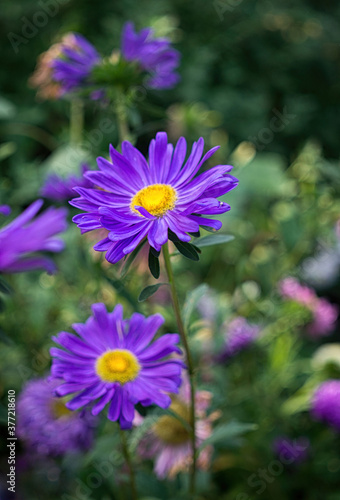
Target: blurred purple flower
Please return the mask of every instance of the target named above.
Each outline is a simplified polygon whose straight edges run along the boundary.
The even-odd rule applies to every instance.
[[[335,379],[333,380],[328,380],[319,385],[314,394],[312,399],[311,412],[315,419],[325,422],[340,432],[340,380]]]
[[[52,61],[51,66],[53,69],[53,79],[61,85],[61,93],[67,93],[82,88],[87,82],[95,65],[99,63],[101,59],[99,54],[91,43],[87,41],[84,37],[76,33],[69,33],[60,47],[60,55]]]
[[[139,33],[135,32],[134,25],[131,21],[124,25],[122,36],[122,53],[124,58],[128,61],[134,61],[138,63],[142,69],[151,74],[148,80],[149,87],[157,89],[171,88],[177,84],[180,78],[176,70],[179,64],[180,56],[179,52],[172,48],[169,40],[165,38],[155,38],[153,35],[153,30],[149,28],[142,29]]]
[[[294,440],[288,438],[284,436],[282,436],[275,439],[273,445],[273,451],[284,464],[297,464],[301,463],[307,459],[310,445],[308,438],[302,436]]]
[[[7,216],[8,215],[11,213],[11,208],[7,205],[0,205],[0,214]]]
[[[46,198],[51,200],[60,202],[64,201],[68,201],[74,197],[77,194],[73,187],[78,186],[86,188],[90,188],[94,187],[92,182],[87,179],[84,176],[85,173],[90,170],[89,166],[84,163],[81,167],[81,175],[79,176],[72,174],[65,178],[60,176],[56,174],[51,174],[46,178],[45,182],[40,191],[40,195]]]
[[[226,360],[234,356],[238,353],[246,349],[254,343],[259,334],[260,330],[258,326],[249,324],[244,317],[236,317],[228,325],[225,337],[226,343],[223,351],[219,358],[222,360]]]
[[[119,421],[121,428],[126,429],[131,428],[134,415],[134,405],[140,403],[144,406],[157,405],[165,409],[172,403],[166,392],[177,393],[181,382],[181,373],[183,362],[177,359],[168,359],[169,355],[181,352],[177,345],[179,341],[179,334],[166,334],[151,342],[165,319],[158,314],[146,318],[136,312],[129,320],[123,320],[123,310],[121,305],[117,305],[112,313],[108,313],[103,303],[92,305],[93,314],[85,324],[74,324],[73,328],[79,335],[62,332],[52,339],[64,349],[53,347],[50,352],[53,357],[52,376],[65,382],[56,389],[56,393],[61,396],[77,393],[65,406],[71,410],[76,410],[93,402],[92,414],[97,416],[109,403],[108,418],[113,421]]]
[[[52,260],[39,254],[37,256],[35,252],[59,252],[63,250],[64,246],[64,242],[58,238],[53,238],[55,235],[66,230],[67,226],[66,218],[67,210],[63,208],[49,208],[32,220],[43,204],[43,200],[37,200],[9,224],[0,229],[0,272],[7,273],[21,272],[38,269],[44,269],[50,273],[55,271],[56,267]]]
[[[170,415],[164,415],[158,419],[151,429],[142,439],[139,446],[138,451],[142,458],[148,458],[156,460],[154,469],[156,476],[160,479],[168,478],[173,479],[181,470],[186,472],[190,469],[192,448],[190,434],[184,425],[177,418]],[[212,433],[212,421],[220,416],[220,412],[215,412],[207,416],[207,410],[211,403],[212,393],[207,391],[196,391],[196,437],[197,449]],[[190,387],[186,376],[183,376],[183,382],[178,396],[172,394],[172,401],[170,409],[190,425]],[[205,446],[203,450],[198,454],[197,461],[198,469],[207,470],[210,464],[213,449],[212,446]],[[133,424],[140,425],[144,420],[137,414]]]
[[[336,320],[337,320],[339,311],[337,306],[330,303],[325,299],[317,296],[314,290],[306,286],[302,285],[295,279],[291,277],[287,277],[279,283],[279,291],[283,297],[298,303],[309,309],[313,316],[313,320],[307,327],[307,331],[310,336],[315,338],[327,335],[334,330]]]
[[[93,249],[106,253],[106,260],[112,264],[116,263],[134,250],[143,239],[147,237],[150,245],[159,252],[169,238],[169,229],[182,241],[188,242],[192,239],[188,233],[197,232],[200,226],[209,226],[216,230],[221,229],[222,223],[205,215],[219,215],[231,209],[228,204],[217,199],[237,186],[238,180],[229,174],[232,168],[228,165],[218,165],[196,176],[202,165],[214,154],[218,147],[211,148],[202,158],[204,143],[202,138],[193,144],[192,151],[185,163],[187,146],[186,141],[182,136],[175,145],[169,144],[166,132],[159,132],[151,142],[149,148],[149,163],[129,141],[122,142],[122,154],[111,146],[110,151],[111,161],[100,157],[97,160],[99,171],[88,172],[84,175],[101,189],[74,188],[81,196],[72,200],[70,204],[86,212],[75,216],[73,220],[83,233],[101,228],[109,230],[108,237],[98,242]]]
[[[92,442],[95,419],[89,412],[77,413],[69,411],[62,400],[56,397],[54,389],[58,384],[57,380],[52,381],[45,379],[35,379],[27,383],[19,396],[17,404],[17,434],[26,444],[31,451],[41,456],[55,456],[62,455],[68,452],[74,452],[88,449]]]

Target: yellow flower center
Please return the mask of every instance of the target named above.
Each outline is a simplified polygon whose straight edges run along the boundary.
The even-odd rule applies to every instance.
[[[179,445],[189,440],[190,436],[187,428],[176,418],[169,415],[166,415],[159,418],[153,427],[154,434],[162,441],[167,444]],[[174,397],[170,409],[190,425],[191,420],[189,407]]]
[[[105,352],[97,359],[95,367],[97,375],[105,382],[119,382],[120,384],[124,384],[135,379],[140,371],[140,365],[134,354],[127,350],[121,349],[116,349]]]
[[[65,405],[65,398],[56,399],[58,398],[52,400],[52,410],[53,416],[57,419],[61,418],[62,417],[68,417],[72,415],[73,413],[72,411],[68,409]]]
[[[141,215],[139,211],[134,207],[139,206],[145,208],[150,214],[159,217],[164,215],[169,210],[173,209],[177,198],[177,194],[175,190],[172,186],[165,184],[152,184],[154,185],[147,186],[138,191],[131,201],[130,207],[133,212]]]

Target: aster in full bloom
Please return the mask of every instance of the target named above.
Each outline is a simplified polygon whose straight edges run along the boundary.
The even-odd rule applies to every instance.
[[[81,167],[81,175],[79,176],[72,174],[66,177],[62,177],[56,174],[50,174],[46,179],[40,191],[40,195],[51,200],[59,202],[68,201],[73,198],[76,194],[73,188],[76,186],[79,186],[87,188],[93,187],[92,182],[85,178],[84,174],[91,169],[84,163]]]
[[[255,342],[259,334],[260,330],[258,326],[249,324],[244,317],[237,317],[229,323],[227,329],[225,339],[226,341],[224,349],[220,359],[224,360],[228,359],[234,356],[238,353],[246,349]]]
[[[338,307],[330,303],[325,299],[317,296],[314,290],[306,286],[302,285],[295,279],[291,277],[283,279],[279,284],[279,290],[282,296],[287,299],[292,300],[302,305],[312,313],[312,321],[307,326],[307,331],[310,336],[315,338],[327,335],[333,331],[338,317]]]
[[[168,359],[169,354],[182,352],[176,345],[179,341],[179,334],[166,334],[152,342],[157,331],[164,321],[163,317],[158,314],[146,318],[137,312],[129,319],[124,320],[122,306],[118,304],[110,314],[102,303],[92,305],[93,314],[85,324],[76,324],[72,325],[78,335],[62,332],[52,339],[63,348],[52,348],[50,352],[54,359],[51,372],[53,378],[63,379],[64,383],[56,389],[56,393],[61,396],[77,393],[65,406],[73,411],[92,403],[92,414],[97,415],[109,403],[108,418],[113,421],[119,421],[121,428],[126,429],[131,428],[134,417],[134,404],[141,403],[144,407],[155,404],[166,409],[172,402],[167,392],[177,393],[181,382],[182,361],[178,359]]]
[[[66,230],[67,226],[66,218],[67,210],[63,208],[49,208],[33,219],[40,209],[43,204],[43,200],[37,200],[24,210],[20,215],[7,225],[0,229],[0,272],[7,273],[21,272],[38,269],[43,269],[51,273],[55,271],[56,267],[53,261],[37,252],[59,252],[63,250],[65,244],[61,239],[53,237],[57,234]]]
[[[87,189],[80,187],[74,188],[81,196],[69,202],[74,206],[88,212],[75,216],[73,220],[83,233],[103,227],[109,231],[108,236],[93,247],[98,251],[106,251],[106,258],[110,263],[115,263],[134,250],[143,239],[147,237],[150,245],[157,251],[169,240],[169,229],[180,241],[189,242],[192,237],[187,233],[197,233],[201,225],[218,230],[223,224],[219,221],[205,216],[221,214],[231,209],[227,203],[216,200],[237,186],[237,179],[229,174],[232,167],[227,165],[218,165],[195,177],[204,162],[209,159],[219,147],[214,147],[203,156],[204,141],[201,137],[194,145],[186,162],[186,141],[182,136],[175,146],[168,144],[166,132],[159,132],[151,142],[149,148],[149,163],[140,152],[127,141],[122,142],[122,155],[111,145],[110,150],[111,161],[101,158],[96,159],[100,170],[85,173],[85,177],[101,189]]]
[[[303,462],[307,459],[310,446],[309,439],[303,436],[293,440],[285,436],[280,436],[275,439],[273,443],[273,450],[282,463],[287,464],[299,464]]]
[[[81,35],[77,33],[69,33],[61,44],[59,55],[52,60],[51,65],[53,72],[53,81],[60,83],[61,94],[68,93],[80,89],[87,84],[91,75],[93,68],[100,62],[101,58],[94,46]]]
[[[313,396],[311,404],[311,412],[315,419],[325,422],[335,429],[340,431],[340,380],[335,379],[333,380],[328,380],[319,385]]]
[[[154,472],[160,480],[167,477],[171,479],[175,477],[180,471],[189,471],[192,459],[192,444],[190,435],[188,430],[176,417],[169,415],[165,415],[160,417],[144,437],[141,441],[138,450],[141,457],[155,460]],[[202,444],[212,433],[212,422],[220,416],[218,411],[207,416],[207,410],[211,404],[212,394],[208,391],[197,391],[195,400],[196,412],[196,447],[199,448]],[[170,408],[175,413],[190,425],[190,385],[185,375],[182,386],[178,395],[171,395],[172,402]],[[210,464],[213,447],[207,444],[200,452],[197,459],[197,467],[202,470],[207,470]],[[141,419],[137,416],[134,423],[141,424]]]
[[[179,64],[180,56],[179,52],[172,48],[169,40],[165,38],[155,38],[151,28],[142,29],[139,33],[135,32],[134,25],[131,21],[124,25],[122,36],[122,54],[125,60],[138,63],[141,69],[151,74],[147,82],[150,88],[161,89],[170,88],[179,82],[179,76],[176,70]]]
[[[88,449],[92,443],[95,419],[89,412],[75,413],[67,409],[62,399],[55,397],[54,390],[59,382],[45,379],[35,379],[27,383],[19,396],[17,404],[17,429],[18,437],[23,440],[31,452],[41,456],[58,456],[70,452],[82,451]]]

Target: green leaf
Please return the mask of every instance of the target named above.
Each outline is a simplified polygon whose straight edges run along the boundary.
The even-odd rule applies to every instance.
[[[228,423],[217,426],[214,430],[212,435],[202,443],[201,449],[207,445],[214,444],[218,442],[223,445],[225,441],[232,439],[248,432],[256,430],[258,428],[257,424],[245,423],[234,421]]]
[[[130,267],[147,240],[145,238],[133,251],[128,257],[125,262],[123,267],[121,271],[120,277],[123,278],[124,278],[129,270]]]
[[[161,283],[157,284],[148,286],[142,290],[138,298],[138,302],[143,302],[155,293],[156,293],[160,286],[164,285],[168,285],[168,283]]]
[[[5,295],[9,295],[14,292],[13,291],[13,290],[7,282],[1,277],[0,278],[0,293],[7,294]]]
[[[161,252],[156,250],[151,246],[150,247],[150,251],[154,256],[158,258],[159,257]]]
[[[233,235],[221,234],[212,234],[214,235],[209,235],[195,240],[194,242],[195,246],[199,248],[216,245],[223,244],[231,241],[235,239]]]
[[[213,228],[209,226],[200,225],[200,229],[201,228],[210,233],[216,233],[216,229]]]
[[[158,279],[160,275],[160,268],[159,261],[158,257],[154,255],[154,254],[151,250],[152,247],[150,247],[148,259],[148,263],[149,267],[151,273],[155,279]]]
[[[183,307],[183,319],[185,327],[187,328],[189,324],[190,318],[195,307],[200,298],[206,293],[209,288],[207,284],[202,284],[188,294],[187,298]]]
[[[0,161],[2,161],[4,160],[15,153],[17,149],[17,147],[15,143],[13,142],[7,142],[0,145]]]
[[[178,241],[174,241],[174,244],[179,252],[184,256],[189,259],[195,261],[199,261],[199,255],[194,245],[190,244],[190,243]]]

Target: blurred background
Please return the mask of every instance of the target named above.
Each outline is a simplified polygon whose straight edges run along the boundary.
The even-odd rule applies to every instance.
[[[127,0],[123,2],[78,0],[3,0],[1,8],[0,135],[0,204],[10,204],[15,216],[37,198],[47,173],[68,173],[84,160],[95,169],[95,158],[108,153],[108,145],[119,143],[113,111],[97,102],[86,103],[83,139],[79,145],[70,145],[70,103],[66,100],[39,100],[29,81],[39,55],[69,30],[83,34],[104,56],[119,48],[123,22],[133,20],[138,29],[151,25],[159,36],[168,36],[182,55],[180,70],[181,82],[173,90],[141,92],[130,104],[129,117],[134,142],[144,154],[154,133],[165,129],[173,142],[183,134],[190,143],[203,135],[207,147],[222,145],[210,164],[229,163],[235,167],[233,173],[240,181],[239,187],[225,197],[233,209],[222,216],[224,232],[236,237],[229,244],[205,248],[198,264],[178,256],[175,262],[182,296],[204,283],[193,300],[191,336],[197,365],[201,368],[200,383],[214,392],[213,407],[223,411],[222,423],[239,422],[256,425],[224,434],[216,442],[211,471],[200,474],[200,499],[220,498],[225,500],[272,499],[340,500],[340,478],[339,435],[325,425],[314,421],[308,410],[311,394],[318,383],[328,378],[340,378],[339,330],[319,340],[308,339],[302,330],[308,321],[286,308],[277,291],[279,280],[292,275],[334,304],[340,304],[340,171],[339,167],[340,89],[340,7],[339,2],[243,0],[216,0],[188,2],[177,0]],[[7,389],[19,391],[27,380],[48,373],[50,336],[88,318],[92,302],[103,301],[111,309],[118,300],[123,303],[127,314],[136,310],[148,314],[160,311],[166,318],[165,331],[175,331],[167,292],[162,289],[147,302],[138,303],[136,291],[153,282],[143,258],[137,261],[133,270],[122,281],[116,266],[109,266],[92,248],[91,234],[81,238],[77,227],[71,223],[64,237],[67,249],[55,258],[60,272],[54,276],[36,272],[7,277],[14,293],[3,297],[0,319],[0,371],[1,421],[5,433]],[[95,444],[88,453],[32,464],[23,444],[18,445],[20,479],[16,498],[22,500],[88,498],[101,500],[126,498],[113,474],[79,496],[79,477],[83,485],[102,457],[117,445],[106,421],[102,421]],[[266,332],[256,346],[226,364],[206,365],[202,346],[221,343],[225,326],[235,316],[243,316]],[[281,435],[294,439],[304,436],[309,442],[305,459],[279,470],[270,467],[275,457],[273,442]],[[138,480],[146,499],[180,499],[181,479],[167,486],[155,481],[150,468],[139,472]],[[331,353],[325,361],[316,355],[323,344],[330,344]],[[2,497],[6,499],[5,477],[1,477]],[[6,445],[0,469],[6,471]],[[46,21],[37,15],[39,11],[48,12]],[[259,476],[259,470],[267,471],[265,478]],[[69,206],[70,219],[76,211]]]

